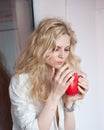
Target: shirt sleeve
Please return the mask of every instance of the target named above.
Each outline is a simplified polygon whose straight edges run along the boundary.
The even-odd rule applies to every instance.
[[[16,119],[19,126],[24,130],[39,130],[38,125],[37,119],[36,116],[36,111],[35,106],[28,98],[27,94],[28,90],[27,92],[27,87],[25,87],[29,85],[27,81],[27,78],[23,76],[19,76],[18,79],[15,75],[13,78],[12,76],[11,82],[9,87],[9,91],[11,103],[11,105],[13,108],[13,112],[12,112],[14,115]]]

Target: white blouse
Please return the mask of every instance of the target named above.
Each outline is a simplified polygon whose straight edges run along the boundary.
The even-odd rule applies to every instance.
[[[43,105],[38,102],[33,103],[28,97],[29,87],[30,86],[28,78],[28,74],[21,74],[19,77],[13,76],[11,80],[10,86],[9,87],[9,91],[11,103],[11,111],[13,123],[13,129],[11,130],[39,130],[37,120],[37,118],[43,107]],[[56,116],[54,117],[51,125],[50,130],[64,130],[64,113],[62,100],[61,99],[58,105],[59,119],[59,126],[57,126],[56,120]]]

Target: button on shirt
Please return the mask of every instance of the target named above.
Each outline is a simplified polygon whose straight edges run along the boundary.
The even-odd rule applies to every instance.
[[[37,120],[38,116],[42,109],[44,105],[41,104],[37,101],[34,103],[31,101],[27,95],[28,95],[29,89],[30,84],[28,78],[29,80],[28,74],[22,74],[17,77],[18,76],[13,76],[11,80],[10,86],[9,87],[9,91],[11,103],[11,111],[13,123],[13,129],[11,130],[39,130]],[[53,119],[50,128],[50,130],[64,130],[64,113],[62,99],[61,99],[58,104],[58,110],[59,120],[59,124],[57,127],[56,115]]]

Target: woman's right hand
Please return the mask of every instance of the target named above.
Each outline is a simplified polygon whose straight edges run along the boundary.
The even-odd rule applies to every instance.
[[[52,71],[54,72],[52,72],[51,83],[51,93],[57,97],[58,99],[62,97],[64,94],[69,85],[71,84],[74,79],[74,77],[72,76],[74,72],[73,70],[69,69],[69,68],[68,64],[66,64],[58,70],[56,74],[55,73],[55,69],[54,67]]]

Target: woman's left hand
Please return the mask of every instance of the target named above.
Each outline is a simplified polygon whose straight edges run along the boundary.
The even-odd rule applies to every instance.
[[[80,77],[78,81],[78,90],[79,90],[78,94],[74,95],[66,95],[65,93],[64,98],[64,103],[68,105],[69,105],[74,102],[78,100],[80,100],[84,98],[88,90],[88,80],[84,77]]]

